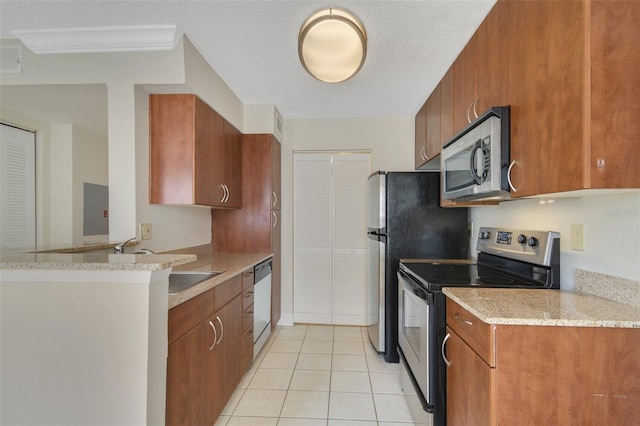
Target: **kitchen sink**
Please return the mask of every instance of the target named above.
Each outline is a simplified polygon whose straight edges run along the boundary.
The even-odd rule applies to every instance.
[[[194,271],[175,271],[169,274],[169,294],[173,294],[181,292],[209,279],[224,273],[224,271],[198,272]]]

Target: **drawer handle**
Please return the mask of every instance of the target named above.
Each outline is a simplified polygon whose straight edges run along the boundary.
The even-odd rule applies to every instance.
[[[249,318],[253,316],[253,311],[251,311],[244,314],[245,319],[246,318]]]
[[[474,324],[470,321],[464,319],[460,317],[458,312],[456,312],[455,314],[454,312],[454,317],[459,321],[471,326]]]
[[[444,339],[442,344],[441,351],[442,357],[447,367],[451,366],[451,362],[446,358],[445,351],[445,345],[447,341],[451,336],[451,334],[449,333],[447,333]]]
[[[211,352],[217,343],[217,331],[212,321],[210,319],[209,324],[213,330],[214,334],[214,338],[213,343],[209,348],[209,352],[210,350]]]
[[[254,292],[252,291],[248,291],[250,292],[246,292],[244,297],[248,297],[253,296]]]

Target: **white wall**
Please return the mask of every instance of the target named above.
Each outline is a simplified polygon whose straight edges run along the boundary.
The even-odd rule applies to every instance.
[[[475,234],[471,242],[471,253],[475,253],[475,247],[477,231],[480,226],[496,226],[537,230],[553,230],[561,233],[561,289],[574,289],[574,270],[579,269],[640,281],[640,193],[628,193],[624,194],[596,195],[580,198],[556,198],[553,203],[542,204],[540,199],[532,199],[503,202],[498,206],[472,207],[470,217],[474,224]],[[571,249],[571,224],[584,224],[585,242],[585,251],[576,251]]]
[[[284,120],[284,138],[282,146],[282,314],[281,324],[291,324],[293,320],[293,211],[293,151],[312,150],[336,151],[359,150],[370,150],[372,154],[372,170],[414,170],[414,117],[402,117],[400,118],[372,118],[319,120]]]
[[[56,124],[51,126],[51,145],[49,161],[50,169],[49,179],[50,185],[50,226],[50,244],[73,244],[73,222],[78,218],[74,218],[73,201],[73,129],[71,124]]]
[[[108,138],[73,125],[72,133],[73,144],[73,243],[88,241],[103,242],[109,239],[108,235],[95,235],[83,236],[84,210],[84,183],[89,183],[108,186],[108,164],[106,160],[108,155]]]

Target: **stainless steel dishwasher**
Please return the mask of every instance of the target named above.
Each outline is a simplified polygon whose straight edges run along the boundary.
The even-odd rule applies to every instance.
[[[254,267],[254,277],[255,281],[254,288],[254,359],[257,355],[266,342],[271,333],[271,287],[272,265],[272,260],[268,259]]]

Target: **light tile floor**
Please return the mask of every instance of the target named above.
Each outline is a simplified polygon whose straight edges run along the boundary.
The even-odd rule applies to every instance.
[[[215,425],[301,426],[410,426],[414,423],[401,391],[398,364],[387,363],[373,349],[368,339],[366,328],[349,326],[297,325],[290,327],[277,327],[244,377]]]

